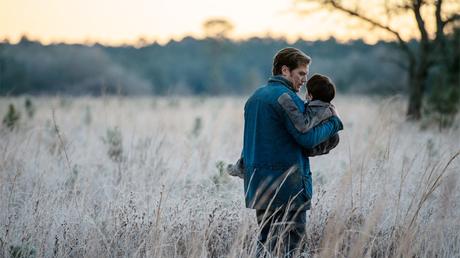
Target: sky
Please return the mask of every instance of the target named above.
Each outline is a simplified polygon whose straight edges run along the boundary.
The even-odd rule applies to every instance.
[[[256,36],[286,37],[291,42],[299,38],[310,40],[326,39],[332,36],[341,41],[363,39],[370,44],[380,39],[393,40],[392,36],[380,30],[370,30],[369,26],[353,19],[344,19],[345,16],[322,9],[315,9],[315,6],[307,4],[295,4],[293,0],[133,0],[0,0],[0,39],[7,39],[11,42],[17,42],[23,34],[34,40],[39,40],[46,44],[55,42],[78,43],[92,43],[97,42],[110,45],[135,44],[142,37],[148,42],[165,43],[172,39],[179,40],[186,36],[204,38],[203,22],[213,18],[224,18],[235,26],[230,36],[236,40]],[[394,21],[406,38],[415,36],[410,17]],[[308,16],[298,11],[302,9],[313,11]],[[369,15],[377,15],[368,10]],[[364,3],[369,3],[376,0],[371,0]]]

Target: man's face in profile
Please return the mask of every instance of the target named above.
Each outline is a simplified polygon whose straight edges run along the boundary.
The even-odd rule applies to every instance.
[[[309,71],[309,66],[307,65],[299,65],[298,67],[292,70],[288,70],[290,69],[286,66],[283,66],[282,71],[283,76],[293,84],[293,87],[296,92],[298,92],[301,86],[305,84],[307,80],[307,76]]]

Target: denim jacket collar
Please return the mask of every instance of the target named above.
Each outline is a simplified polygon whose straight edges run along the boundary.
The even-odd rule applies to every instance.
[[[282,84],[291,90],[295,92],[296,92],[293,87],[293,84],[288,80],[282,76],[280,75],[274,75],[276,76],[271,76],[268,81],[268,83],[280,83]]]

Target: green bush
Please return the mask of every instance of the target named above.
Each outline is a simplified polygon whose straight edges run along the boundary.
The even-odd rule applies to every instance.
[[[193,127],[192,132],[191,131],[192,136],[197,137],[200,135],[203,125],[201,117],[196,117],[194,121],[194,123]]]
[[[30,98],[26,98],[25,103],[25,107],[27,114],[29,118],[33,118],[35,114],[36,109]]]
[[[224,161],[219,161],[215,164],[217,171],[217,173],[213,175],[211,179],[216,186],[218,188],[219,188],[223,185],[229,182],[229,175],[225,172],[226,165]]]
[[[11,245],[10,248],[9,252],[11,257],[16,258],[31,258],[36,257],[36,251],[34,247],[28,246],[27,245],[15,246]]]
[[[121,132],[118,127],[116,127],[112,129],[108,128],[106,132],[106,136],[102,138],[102,141],[107,145],[108,149],[107,148],[107,153],[110,159],[115,162],[121,162],[123,159],[123,155],[122,136]]]
[[[5,126],[12,131],[13,130],[18,127],[19,122],[20,118],[20,114],[15,108],[13,104],[10,104],[8,108],[7,114],[4,117],[2,122],[4,126]]]

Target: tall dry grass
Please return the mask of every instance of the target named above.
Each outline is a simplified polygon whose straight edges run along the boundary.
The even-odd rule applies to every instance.
[[[242,115],[244,99],[228,98],[152,98],[136,99],[114,98],[34,98],[35,112],[34,118],[25,118],[24,98],[2,98],[0,102],[0,115],[4,115],[12,102],[22,114],[18,128],[11,131],[2,126],[0,134],[0,257],[137,257],[251,257],[255,256],[258,230],[254,211],[244,208],[242,180],[228,177],[222,170],[225,164],[236,160],[241,151],[243,122]],[[315,191],[303,246],[297,255],[305,257],[460,257],[460,216],[458,177],[460,163],[456,155],[460,149],[460,130],[458,126],[440,132],[435,127],[421,130],[420,124],[404,122],[404,101],[396,98],[382,100],[366,98],[344,97],[336,102],[345,125],[340,144],[331,154],[311,159]]]

